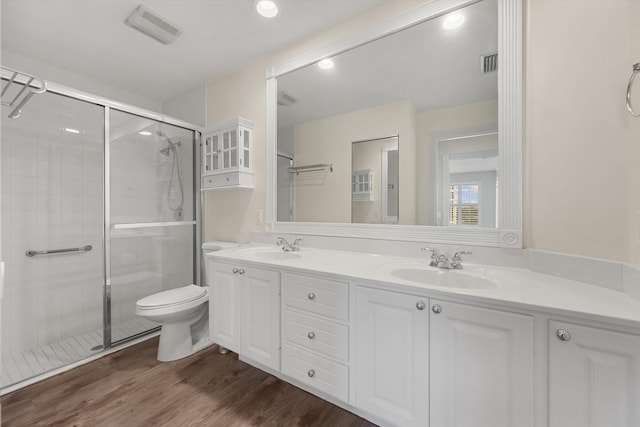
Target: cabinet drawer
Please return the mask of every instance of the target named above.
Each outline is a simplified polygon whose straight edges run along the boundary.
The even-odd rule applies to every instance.
[[[316,352],[348,362],[348,335],[349,331],[347,326],[298,313],[292,310],[285,309],[283,315],[283,336],[287,342],[294,343]]]
[[[231,172],[229,173],[225,173],[213,175],[207,175],[203,176],[202,188],[212,188],[239,185],[239,174],[236,172]]]
[[[348,382],[349,374],[347,366],[326,359],[320,355],[285,345],[282,351],[282,361],[283,373],[303,383],[311,386],[321,391],[329,394],[343,401],[348,401]]]
[[[347,283],[307,276],[291,274],[284,274],[282,293],[284,304],[305,311],[344,321],[348,321],[348,294],[349,292]]]

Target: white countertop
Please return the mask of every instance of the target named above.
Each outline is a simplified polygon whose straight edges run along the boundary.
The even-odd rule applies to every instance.
[[[599,321],[606,320],[636,328],[640,327],[640,302],[629,295],[619,291],[518,268],[486,266],[464,263],[464,270],[446,271],[428,267],[428,257],[421,259],[311,248],[303,248],[298,252],[286,253],[276,246],[249,245],[205,254],[208,257],[222,261],[233,261],[273,267],[293,272],[314,272],[342,276],[353,282],[373,282],[377,285],[384,285],[394,290],[437,298],[455,297],[466,301],[475,300],[504,305],[526,310],[547,312],[552,315],[570,315]],[[431,270],[435,273],[464,275],[487,280],[496,285],[491,288],[461,288],[420,283],[396,277],[392,273],[398,269]]]

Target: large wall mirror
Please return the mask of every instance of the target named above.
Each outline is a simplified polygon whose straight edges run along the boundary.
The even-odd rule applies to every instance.
[[[381,238],[490,246],[521,247],[522,199],[521,0],[436,0],[349,38],[267,69],[268,222],[270,231],[344,236]]]

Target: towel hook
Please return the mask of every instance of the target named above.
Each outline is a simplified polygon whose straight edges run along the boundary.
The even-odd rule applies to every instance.
[[[632,85],[635,78],[636,74],[640,73],[640,63],[633,64],[633,70],[627,87],[626,104],[627,109],[633,117],[640,117],[640,112],[635,112],[632,105],[631,101],[631,97]]]

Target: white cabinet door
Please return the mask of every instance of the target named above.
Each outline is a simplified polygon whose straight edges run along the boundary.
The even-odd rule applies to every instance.
[[[428,426],[429,393],[428,356],[428,321],[428,300],[422,297],[379,290],[358,286],[356,293],[356,330],[354,335],[356,350],[354,365],[355,370],[356,406],[371,413],[393,425],[402,426]]]
[[[242,305],[242,340],[241,354],[279,372],[280,366],[280,276],[278,272],[253,268],[239,267],[239,275],[242,279],[243,292]]]
[[[534,401],[533,396],[533,317],[435,300],[431,300],[430,315],[430,329],[431,427],[522,427],[533,426]]]
[[[219,262],[208,261],[210,263],[208,283],[210,287],[211,293],[209,305],[210,314],[209,318],[210,328],[210,333],[212,341],[237,353],[240,351],[240,323],[239,300],[241,295],[238,283],[237,267],[233,265]]]
[[[606,427],[640,427],[640,336],[609,331],[566,323],[550,322],[549,337],[549,427],[581,426]]]

